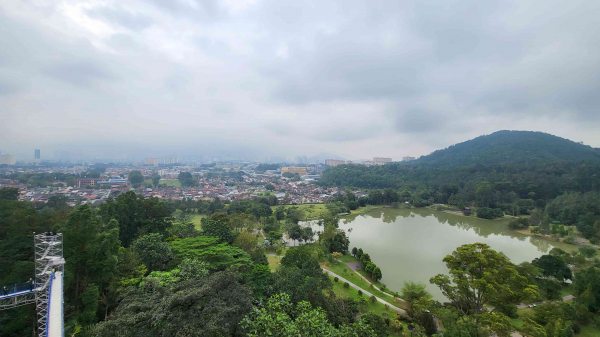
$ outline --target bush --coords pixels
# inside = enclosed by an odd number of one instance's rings
[[[347,282],[345,282],[343,286],[344,286],[344,288],[348,289],[349,287],[349,283]]]
[[[334,277],[334,282],[338,283],[337,282],[339,281],[338,277]]]
[[[375,296],[373,294],[370,298],[371,303],[372,303],[374,304],[377,300]]]
[[[522,228],[527,228],[529,227],[529,223],[527,219],[522,217],[519,217],[519,218],[511,220],[508,225],[509,228],[513,230],[524,229]]]
[[[278,248],[276,251],[276,255],[282,255],[283,253],[283,248]]]
[[[517,310],[517,306],[513,304],[509,303],[501,302],[503,303],[499,303],[496,307],[496,310],[502,313],[510,318],[516,318],[518,317]]]
[[[481,207],[477,209],[477,217],[485,219],[492,219],[505,216],[502,210],[498,208],[493,209],[486,207]]]
[[[358,290],[358,296],[362,296],[363,294],[364,293],[360,290]]]

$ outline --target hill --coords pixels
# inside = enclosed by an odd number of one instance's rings
[[[493,165],[505,163],[540,163],[560,161],[573,162],[592,160],[600,160],[600,150],[586,145],[546,133],[529,131],[515,131],[503,130],[488,135],[484,135],[449,147],[445,149],[435,151],[428,155],[422,157],[411,163],[437,167],[456,166]]]

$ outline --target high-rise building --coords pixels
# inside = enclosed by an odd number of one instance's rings
[[[158,159],[156,158],[146,158],[145,160],[145,164],[147,165],[158,166]]]
[[[412,161],[416,159],[415,157],[407,156],[403,157],[402,156],[402,161]]]
[[[0,155],[0,165],[15,165],[16,162],[15,159],[14,155],[7,154],[5,155]]]
[[[374,163],[374,165],[386,165],[384,164],[392,162],[392,158],[380,157],[374,157],[373,161]]]
[[[35,149],[35,153],[34,155],[36,160],[39,160],[40,158],[40,149]]]
[[[169,164],[174,164],[178,163],[178,158],[176,157],[168,157],[163,159],[163,163],[168,165]]]

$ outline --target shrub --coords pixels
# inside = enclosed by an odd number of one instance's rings
[[[276,255],[282,255],[283,253],[283,248],[278,248],[276,251]]]
[[[339,281],[338,277],[334,277],[334,282],[338,283],[337,282]]]
[[[348,289],[349,287],[349,283],[347,282],[345,282],[343,286],[344,286],[344,288]]]
[[[373,294],[370,298],[371,303],[372,303],[374,304],[377,300],[375,296]]]
[[[339,252],[333,252],[332,255],[334,258],[339,259],[343,254]]]
[[[477,209],[477,217],[485,219],[492,219],[505,216],[502,210],[498,208],[493,209],[486,207],[481,207]]]
[[[360,290],[358,290],[358,296],[362,296],[363,294],[364,293]]]

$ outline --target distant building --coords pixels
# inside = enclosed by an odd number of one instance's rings
[[[402,157],[402,161],[412,161],[417,159],[415,157],[405,156],[406,157]]]
[[[329,159],[325,161],[325,163],[327,166],[334,167],[339,165],[343,165],[346,164],[346,161],[342,160],[337,160]]]
[[[307,175],[307,171],[306,167],[283,167],[281,168],[281,172],[282,176],[284,173],[298,174],[299,176],[303,176]]]
[[[14,155],[7,154],[5,155],[1,155],[0,158],[0,165],[4,165],[2,164],[9,165],[15,165],[16,163]]]
[[[178,162],[178,158],[176,157],[168,157],[163,159],[163,164],[169,165],[170,164],[177,164]]]
[[[158,159],[156,158],[146,158],[145,163],[147,165],[158,166]]]
[[[392,160],[391,158],[381,157],[374,157],[373,161],[374,163],[374,165],[384,165],[392,162]]]
[[[40,159],[40,149],[35,149],[34,156],[35,159],[38,160]]]

